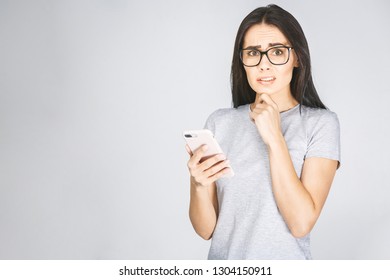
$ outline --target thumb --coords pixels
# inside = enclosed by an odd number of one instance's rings
[[[191,157],[193,154],[191,150],[188,145],[189,144],[186,144],[186,148],[187,152]]]

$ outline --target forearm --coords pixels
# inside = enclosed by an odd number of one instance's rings
[[[285,141],[282,135],[268,147],[269,151],[270,168],[271,174],[273,191],[277,205],[284,219],[293,235],[297,237],[301,237],[309,233],[315,222],[317,216],[314,202],[310,194],[306,189],[297,175],[295,170]]]
[[[190,206],[189,213],[191,222],[196,232],[203,238],[207,240],[211,238],[213,232],[217,221],[217,215],[215,207],[213,200],[210,195],[209,187],[202,187],[204,186],[197,187],[194,182],[191,181],[190,198]]]

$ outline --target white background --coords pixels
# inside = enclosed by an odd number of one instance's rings
[[[186,164],[188,158],[181,134],[183,130],[202,128],[208,115],[218,108],[231,106],[229,78],[233,46],[237,29],[243,18],[254,9],[270,3],[262,1],[179,1],[131,1],[117,0],[81,1],[14,1],[0,0],[0,259],[206,259],[210,243],[195,235],[188,218],[189,182]],[[312,234],[312,251],[314,259],[390,259],[390,194],[389,149],[390,55],[388,50],[390,42],[390,3],[385,0],[361,1],[329,1],[274,1],[295,16],[303,27],[311,50],[314,80],[320,95],[326,105],[338,114],[341,125],[342,161],[323,212]]]

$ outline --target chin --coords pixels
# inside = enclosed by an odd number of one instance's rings
[[[268,88],[260,88],[255,92],[260,93],[264,93],[269,95],[273,95],[275,92],[275,91]]]

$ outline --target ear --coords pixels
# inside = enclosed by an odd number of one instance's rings
[[[294,63],[294,67],[296,68],[299,68],[300,64],[298,59],[297,57]]]
[[[298,57],[296,53],[295,54],[295,50],[293,50],[293,54],[294,62],[293,66],[296,68],[299,68],[300,65]]]

